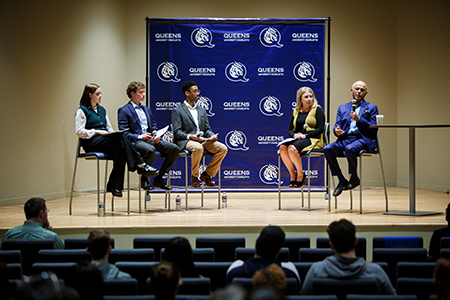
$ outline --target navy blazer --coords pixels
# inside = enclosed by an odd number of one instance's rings
[[[366,144],[370,152],[376,152],[376,137],[378,129],[376,128],[370,128],[370,125],[376,125],[376,115],[378,114],[378,110],[377,106],[364,100],[361,104],[359,116],[359,119],[356,123],[360,133]],[[350,115],[352,108],[352,104],[351,102],[343,104],[339,106],[337,112],[336,123],[332,132],[338,137],[338,140],[343,140],[347,138],[350,127],[351,120]],[[335,130],[338,125],[344,132],[341,136],[337,136]]]
[[[130,129],[123,133],[130,139],[133,144],[138,140],[138,137],[141,133],[141,126],[140,121],[134,107],[130,101],[122,107],[118,109],[118,124],[119,130]],[[157,125],[150,108],[145,106],[141,104],[146,116],[148,128],[147,132],[151,133],[155,130],[158,130]]]
[[[178,145],[180,149],[184,149],[188,141],[188,135],[197,133],[197,128],[192,115],[183,100],[181,104],[172,110],[173,143]],[[197,105],[198,121],[200,131],[204,132],[204,137],[208,138],[214,135],[210,127],[206,111],[203,107]]]

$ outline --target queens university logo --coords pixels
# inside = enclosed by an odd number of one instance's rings
[[[180,80],[178,77],[178,68],[174,63],[166,61],[160,64],[157,69],[157,74],[159,78],[163,81],[168,82],[179,82]]]
[[[275,116],[280,117],[284,114],[280,112],[281,108],[281,102],[276,97],[272,96],[267,96],[263,98],[262,98],[259,104],[259,106],[261,113],[267,116]]]
[[[281,33],[276,29],[271,27],[267,27],[260,32],[259,38],[262,45],[266,47],[275,47],[279,48],[284,47],[282,46],[284,45],[280,44],[281,40]]]
[[[212,42],[212,34],[209,29],[201,27],[200,28],[196,28],[191,34],[191,42],[197,47],[203,47],[212,48],[215,46]]]
[[[278,184],[278,167],[274,165],[268,164],[262,167],[259,172],[259,176],[261,181],[266,184]]]
[[[316,80],[318,79],[314,78],[315,74],[315,69],[313,65],[311,63],[303,61],[296,64],[293,70],[294,75],[297,80],[302,81],[308,81],[313,82],[318,81]]]
[[[234,130],[228,133],[225,138],[225,142],[228,148],[235,151],[239,150],[246,151],[250,149],[246,146],[247,141],[247,137],[246,136],[242,131]]]
[[[246,68],[244,64],[239,62],[231,62],[226,66],[225,70],[225,74],[228,79],[233,82],[239,82],[239,81],[243,82],[247,82],[250,80],[246,78],[247,72]]]
[[[168,142],[172,143],[173,139],[173,132],[169,130],[168,130],[162,135],[161,139],[167,142]]]
[[[201,107],[203,107],[206,111],[208,117],[212,117],[216,114],[212,112],[213,105],[211,100],[208,97],[200,96],[199,97],[196,105],[198,105]]]

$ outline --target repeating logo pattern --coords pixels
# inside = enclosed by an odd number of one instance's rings
[[[269,27],[267,27],[260,32],[259,38],[262,45],[266,47],[273,47],[280,48],[284,46],[281,43],[281,35],[279,31],[275,28]]]
[[[259,176],[261,181],[267,185],[278,184],[278,167],[274,165],[270,164],[269,164],[262,166],[259,172]]]
[[[228,64],[225,69],[225,74],[228,79],[233,82],[247,82],[250,80],[246,78],[247,72],[247,70],[244,64],[240,62],[235,61]]]
[[[213,105],[211,100],[207,97],[203,96],[199,96],[198,100],[196,105],[198,105],[204,108],[206,111],[208,117],[212,117],[216,114],[212,112]]]
[[[167,61],[160,64],[157,69],[157,74],[159,78],[163,81],[168,82],[179,82],[181,79],[178,78],[178,68],[173,62],[169,62]]]
[[[284,115],[281,111],[280,113],[281,107],[281,103],[279,99],[273,96],[266,96],[260,100],[259,106],[261,113],[267,116],[275,116],[280,117]]]
[[[241,131],[237,130],[234,130],[229,132],[228,133],[225,138],[225,142],[227,146],[230,150],[234,150],[236,151],[240,150],[245,151],[249,150],[249,147],[246,146],[247,140],[246,134]]]
[[[191,43],[197,47],[203,47],[212,48],[216,45],[212,44],[212,42],[213,37],[212,34],[209,29],[203,27],[197,28],[192,32],[191,37]]]
[[[316,82],[317,80],[318,79],[314,78],[315,74],[315,69],[314,67],[311,63],[304,61],[296,64],[293,71],[295,78],[300,81],[305,81]]]

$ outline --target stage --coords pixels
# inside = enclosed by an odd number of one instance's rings
[[[184,189],[176,189],[171,194],[171,212],[164,208],[164,193],[152,193],[151,201],[147,201],[147,209],[144,209],[144,193],[142,193],[142,212],[139,214],[138,191],[131,191],[131,212],[127,214],[126,193],[123,198],[115,198],[115,211],[111,213],[111,194],[107,194],[106,212],[103,218],[97,217],[96,194],[77,195],[73,200],[73,213],[69,216],[69,198],[48,201],[47,205],[50,210],[49,218],[54,229],[63,239],[67,237],[86,237],[92,228],[106,228],[116,240],[116,248],[133,248],[132,239],[137,236],[186,236],[194,248],[196,236],[246,236],[246,247],[254,247],[254,243],[262,227],[272,224],[280,225],[285,231],[287,236],[308,236],[311,240],[311,247],[315,247],[315,237],[326,236],[326,228],[330,222],[343,218],[351,220],[357,227],[357,235],[366,237],[369,250],[373,236],[392,235],[418,235],[424,237],[424,244],[427,248],[432,231],[446,225],[444,214],[425,216],[408,216],[384,215],[386,206],[383,189],[363,189],[363,213],[359,214],[359,189],[353,192],[353,207],[351,211],[349,192],[344,192],[338,199],[337,210],[332,197],[331,212],[328,212],[328,202],[324,198],[324,192],[311,192],[311,212],[307,208],[307,193],[305,193],[305,207],[301,206],[301,190],[290,190],[282,193],[282,209],[278,210],[278,192],[228,192],[228,208],[219,210],[217,192],[205,192],[204,208],[200,207],[200,193],[189,193],[189,210],[185,210],[185,196]],[[450,200],[450,194],[416,190],[416,209],[422,211],[431,211],[444,212]],[[9,228],[22,224],[24,220],[23,205],[1,207],[0,232],[1,237]],[[388,188],[389,211],[405,210],[409,209],[409,190],[405,188]],[[182,200],[182,211],[175,211],[175,197],[179,194]],[[367,258],[371,258],[370,250]]]

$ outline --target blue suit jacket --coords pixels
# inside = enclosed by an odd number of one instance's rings
[[[367,145],[370,152],[375,152],[377,147],[376,146],[376,142],[377,128],[370,128],[370,125],[376,125],[376,115],[378,114],[378,110],[377,106],[364,100],[361,104],[359,116],[360,117],[356,124],[362,137]],[[345,140],[348,136],[347,134],[350,128],[351,119],[350,114],[352,110],[352,103],[350,102],[339,106],[337,112],[336,123],[334,127],[333,132],[338,138],[338,140]],[[334,130],[338,126],[345,132],[341,136],[337,136]]]
[[[131,102],[129,102],[118,110],[118,124],[119,130],[130,129],[124,133],[131,141],[134,144],[138,139],[138,137],[141,133],[141,128],[140,121],[134,107]],[[151,109],[143,105],[141,105],[145,113],[147,120],[148,124],[148,132],[150,133],[154,130],[158,129],[152,113]]]

